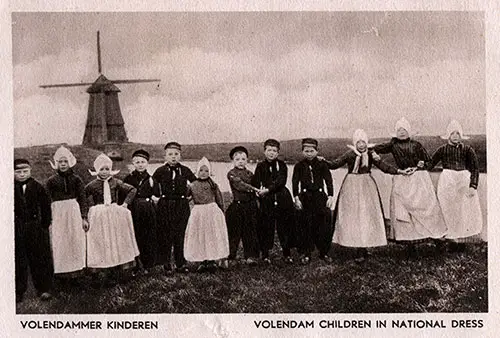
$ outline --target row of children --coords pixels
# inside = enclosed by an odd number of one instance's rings
[[[186,261],[201,262],[198,270],[215,270],[217,260],[234,262],[241,241],[245,260],[250,265],[256,264],[259,256],[267,263],[271,263],[269,255],[277,231],[285,262],[292,263],[291,248],[297,247],[302,265],[309,263],[315,246],[324,262],[332,261],[328,255],[332,242],[348,247],[365,248],[387,245],[381,201],[376,184],[370,173],[373,165],[394,176],[391,198],[391,230],[388,238],[409,243],[432,237],[440,247],[445,239],[460,239],[480,233],[482,226],[482,217],[476,192],[479,175],[477,159],[474,150],[463,142],[462,127],[455,121],[450,122],[445,139],[449,140],[430,157],[421,144],[413,139],[409,122],[402,118],[396,125],[396,134],[387,144],[371,145],[365,131],[357,130],[347,152],[332,162],[318,156],[318,142],[312,138],[302,139],[303,159],[294,166],[292,181],[293,198],[287,187],[287,165],[278,158],[281,143],[271,138],[264,143],[265,160],[257,164],[254,174],[246,168],[248,151],[239,145],[229,152],[234,166],[227,174],[233,198],[225,214],[221,191],[211,176],[211,165],[205,157],[200,161],[195,174],[180,162],[181,146],[173,141],[165,146],[165,164],[157,169],[152,176],[147,171],[149,154],[141,149],[132,155],[135,170],[122,181],[115,178],[111,159],[102,153],[95,159],[94,166],[96,179],[84,186],[83,181],[71,170],[77,161],[71,152],[63,146],[57,150],[52,165],[56,172],[47,182],[46,188],[32,178],[30,163],[24,159],[15,159],[15,230],[16,300],[21,301],[26,290],[29,266],[35,288],[41,299],[49,299],[53,273],[60,277],[72,277],[85,269],[102,274],[112,271],[119,276],[122,270],[135,265],[144,271],[162,264],[167,274],[172,271],[171,258],[173,249],[176,271],[188,272]],[[330,170],[348,166],[348,173],[342,184],[336,206],[333,197],[333,183]],[[428,172],[440,161],[443,167],[436,194]],[[392,153],[397,167],[384,163],[377,153]],[[329,221],[332,209],[334,219]],[[190,209],[190,200],[195,203]]]

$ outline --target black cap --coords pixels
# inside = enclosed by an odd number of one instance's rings
[[[137,157],[141,157],[149,161],[150,157],[150,154],[146,151],[142,149],[135,151],[132,156],[132,158]]]
[[[302,148],[304,148],[306,146],[314,147],[317,151],[318,145],[318,141],[316,139],[310,138],[305,138],[303,139],[302,140]]]
[[[269,139],[264,142],[264,149],[268,146],[277,147],[279,151],[280,147],[280,142],[274,139]]]
[[[21,159],[15,159],[14,162],[14,169],[19,169],[23,168],[30,167],[30,164],[28,160],[20,158]]]
[[[248,151],[245,147],[241,146],[237,146],[232,149],[231,150],[229,154],[230,158],[233,159],[234,154],[239,152],[244,153],[248,156]]]
[[[165,146],[164,148],[165,150],[169,148],[171,148],[181,150],[181,145],[177,142],[168,142]]]

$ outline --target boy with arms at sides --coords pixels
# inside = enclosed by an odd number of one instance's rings
[[[331,245],[333,233],[333,226],[328,220],[329,209],[333,208],[333,181],[327,163],[318,159],[318,141],[311,138],[306,138],[302,140],[302,151],[304,158],[294,166],[292,181],[294,201],[296,209],[301,211],[299,230],[301,240],[300,251],[302,264],[308,264],[311,258],[311,254],[315,246],[319,249],[319,258],[330,264],[332,260],[328,255]],[[323,190],[326,184],[327,193]]]
[[[157,213],[158,263],[163,264],[166,273],[172,272],[171,259],[171,252],[173,246],[176,271],[184,273],[189,271],[186,265],[186,261],[184,255],[184,241],[185,233],[190,213],[189,201],[188,199],[189,191],[188,182],[194,182],[197,178],[190,169],[180,163],[181,155],[181,145],[176,142],[168,142],[165,147],[165,157],[166,163],[157,169],[153,175],[153,180],[159,183],[161,195],[157,207]]]

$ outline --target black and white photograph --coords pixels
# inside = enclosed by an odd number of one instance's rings
[[[100,316],[114,315],[111,329],[157,329],[172,315],[252,315],[251,330],[261,329],[260,334],[305,335],[308,328],[322,329],[322,335],[372,328],[418,329],[457,328],[482,329],[486,324],[481,315],[492,311],[488,264],[488,208],[492,208],[488,172],[491,149],[487,145],[487,72],[486,13],[478,10],[274,11],[14,11],[10,13],[12,60],[12,129],[13,155],[6,165],[14,178],[4,197],[11,200],[11,242],[10,301],[17,328],[25,334],[51,328],[68,333],[81,330],[75,320],[99,320]],[[236,334],[224,326],[224,317],[215,317],[218,324],[205,331],[222,338]],[[362,316],[397,314],[383,323]],[[467,315],[470,322],[454,320],[453,314]],[[89,327],[84,325],[81,334],[90,334]]]

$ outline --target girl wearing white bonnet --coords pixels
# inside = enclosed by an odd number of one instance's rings
[[[88,229],[87,215],[88,209],[84,189],[84,184],[81,178],[74,173],[72,168],[76,165],[76,159],[69,149],[61,145],[57,150],[53,158],[54,162],[50,162],[52,168],[57,172],[47,180],[47,189],[50,195],[52,201],[51,206],[53,218],[50,230],[51,242],[54,264],[54,272],[57,277],[76,277],[85,267],[85,233]]]
[[[446,134],[441,137],[447,140],[447,143],[436,150],[429,165],[429,170],[441,162],[443,170],[439,178],[437,190],[437,195],[448,230],[446,238],[456,241],[461,241],[465,238],[481,233],[482,228],[482,214],[479,202],[479,198],[476,191],[478,186],[479,176],[479,171],[478,160],[474,149],[470,146],[463,143],[462,140],[469,138],[464,136],[462,127],[458,121],[452,120],[447,127]],[[460,250],[466,249],[463,243],[459,245],[454,244],[450,248]]]
[[[354,132],[353,139],[353,145],[348,145],[349,150],[338,158],[331,162],[327,161],[330,169],[337,169],[347,164],[348,172],[341,186],[334,215],[335,227],[333,242],[348,247],[362,248],[361,252],[365,257],[368,253],[366,248],[387,245],[385,227],[381,202],[377,185],[371,175],[371,168],[373,164],[383,171],[394,175],[406,173],[375,158],[366,134],[361,128]]]
[[[215,260],[226,259],[229,254],[229,243],[223,205],[222,195],[218,185],[211,179],[211,167],[207,158],[203,157],[199,163],[196,173],[198,179],[191,184],[190,189],[194,204],[191,212],[186,230],[184,244],[184,254],[187,261],[202,262],[197,270],[202,271],[206,270],[213,271],[216,267]]]
[[[88,213],[89,229],[87,237],[87,267],[95,269],[102,269],[115,267],[126,268],[133,267],[135,259],[139,254],[134,231],[131,213],[127,207],[132,201],[136,193],[136,188],[113,177],[120,171],[112,171],[112,160],[104,154],[100,154],[94,162],[95,172],[90,173],[97,178],[84,187],[90,208]]]
[[[395,133],[389,142],[376,145],[373,150],[380,154],[392,154],[398,169],[410,171],[411,175],[403,176],[394,176],[393,181],[390,206],[391,224],[389,238],[408,244],[408,256],[416,254],[414,243],[427,238],[441,239],[446,233],[446,227],[430,176],[425,166],[430,162],[430,157],[422,144],[411,138],[412,132],[409,121],[402,117],[395,125]],[[439,241],[435,243],[440,245]]]

